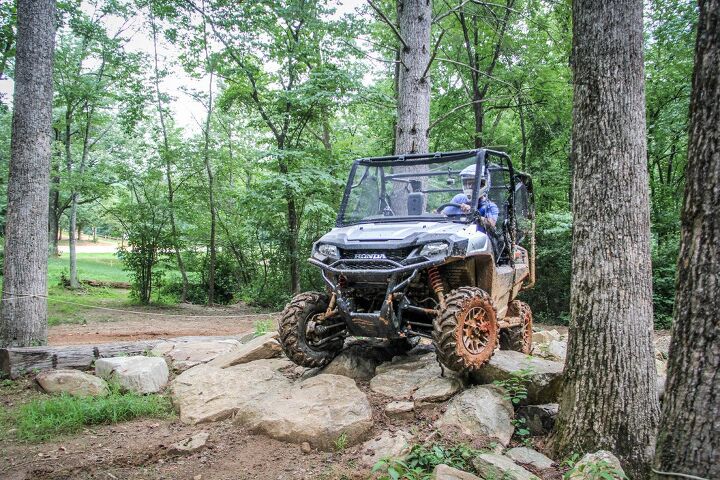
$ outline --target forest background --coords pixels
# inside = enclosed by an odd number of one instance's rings
[[[51,255],[57,255],[62,230],[122,238],[119,256],[132,281],[132,300],[141,303],[228,303],[241,300],[263,307],[280,308],[295,291],[323,288],[318,272],[305,263],[313,241],[332,227],[349,167],[354,158],[392,154],[396,110],[397,40],[386,22],[393,23],[395,2],[341,4],[313,0],[261,0],[246,4],[228,1],[118,0],[78,1],[58,2],[49,232]],[[537,286],[524,294],[538,321],[566,324],[569,314],[571,252],[571,205],[570,134],[572,121],[571,35],[571,1],[509,0],[494,2],[467,0],[434,2],[430,75],[432,83],[430,151],[450,151],[484,146],[508,151],[517,167],[533,175],[537,215]],[[688,113],[697,12],[694,2],[655,0],[645,4],[645,59],[648,159],[651,194],[653,280],[655,327],[668,329],[672,316],[687,142]],[[3,2],[0,8],[0,75],[12,78],[15,28],[13,2]],[[10,152],[11,96],[5,95],[0,110],[0,200],[4,202]],[[77,288],[84,272],[78,271],[76,255],[62,255],[67,267],[58,280]],[[4,223],[5,205],[0,205],[0,222]]]

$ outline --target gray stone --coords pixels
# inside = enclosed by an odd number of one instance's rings
[[[238,340],[230,339],[224,339],[222,340],[194,341],[190,342],[162,342],[153,349],[151,353],[157,355],[164,357],[174,371],[179,373],[199,364],[208,362],[219,356],[232,350],[241,344]]]
[[[554,462],[549,458],[536,450],[526,447],[515,447],[505,452],[505,455],[517,463],[521,464],[530,465],[541,470],[544,469],[551,468]]]
[[[145,394],[158,392],[168,383],[169,372],[167,364],[163,358],[155,357],[134,356],[128,357],[99,358],[95,363],[95,374],[107,380],[111,379],[118,382],[121,387],[127,390]]]
[[[174,454],[190,454],[204,449],[207,441],[209,437],[209,433],[204,431],[200,431],[180,442],[173,444],[169,449],[169,453]]]
[[[490,453],[485,454],[481,454],[474,458],[472,462],[480,478],[490,480],[496,480],[500,479],[507,480],[539,480],[537,476],[516,464],[507,456]]]
[[[531,369],[527,386],[527,399],[520,404],[540,404],[557,402],[562,384],[563,363],[552,361],[526,355],[522,353],[508,350],[499,350],[491,357],[490,361],[472,374],[473,381],[482,384],[488,384],[497,381],[504,381],[510,379],[513,373],[523,369]]]
[[[548,352],[552,358],[563,362],[566,358],[567,348],[567,342],[560,340],[552,340],[548,345]]]
[[[671,335],[657,335],[654,341],[655,351],[655,355],[658,360],[667,361],[669,357],[669,349],[671,341]]]
[[[374,376],[377,365],[388,359],[380,349],[376,349],[373,345],[358,342],[349,345],[322,370],[322,373],[330,374],[341,375],[358,380],[368,380]]]
[[[389,417],[405,419],[409,419],[414,418],[414,410],[415,406],[413,402],[409,401],[394,401],[387,404],[384,409],[386,415]]]
[[[661,401],[664,399],[665,389],[666,385],[667,377],[666,375],[658,375],[657,378],[657,390],[658,400]]]
[[[589,453],[581,458],[567,475],[568,480],[595,480],[600,472],[598,470],[610,475],[611,478],[618,479],[626,478],[619,460],[615,455],[608,451],[601,450],[594,453]],[[592,465],[592,469],[588,468]]]
[[[493,386],[477,386],[467,390],[456,396],[448,403],[445,413],[434,425],[439,428],[449,427],[458,429],[464,435],[494,437],[504,445],[508,444],[514,431],[514,427],[512,423],[514,412],[512,404],[507,400],[501,390]]]
[[[444,464],[436,465],[432,475],[432,480],[480,480],[480,478],[472,474],[449,466]]]
[[[372,467],[379,461],[384,458],[393,459],[400,459],[410,452],[410,445],[411,435],[404,431],[400,431],[394,432],[384,431],[376,438],[370,439],[361,445],[360,450],[364,454],[361,458],[361,463],[367,467]]]
[[[104,380],[98,377],[78,370],[68,369],[53,370],[45,371],[37,375],[36,380],[45,392],[50,393],[65,393],[74,396],[106,396],[109,392],[108,385]]]
[[[213,359],[208,364],[216,367],[223,368],[248,363],[257,360],[274,358],[280,356],[282,349],[276,338],[278,333],[274,331],[265,334],[237,347],[232,350]]]
[[[349,445],[362,441],[373,425],[372,410],[365,394],[359,390],[352,379],[343,376],[322,374],[301,381],[293,382],[277,370],[287,368],[289,361],[282,359],[269,359],[223,368],[207,364],[197,366],[182,373],[172,383],[172,399],[180,413],[180,420],[185,423],[193,424],[220,420],[234,416],[235,422],[253,432],[260,433],[282,440],[297,443],[308,442],[312,447],[330,450],[341,435],[345,434]]]
[[[397,357],[391,362],[380,365],[376,369],[376,375],[370,382],[370,387],[372,391],[394,399],[413,399],[419,401],[444,401],[463,388],[463,382],[451,371],[445,371],[445,376],[441,377],[442,372],[434,353],[430,353],[420,356]]]
[[[550,433],[554,427],[556,417],[560,406],[556,403],[536,405],[528,405],[519,408],[516,413],[517,418],[525,418],[525,427],[529,430],[531,435],[536,436],[541,436]]]

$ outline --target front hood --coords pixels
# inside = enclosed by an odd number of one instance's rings
[[[434,234],[447,235],[459,232],[465,229],[468,225],[453,223],[423,222],[413,222],[411,223],[386,223],[364,224],[334,229],[329,234],[344,235],[346,241],[384,241],[391,240],[400,241],[421,235],[429,235]]]

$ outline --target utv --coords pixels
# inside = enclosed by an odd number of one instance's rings
[[[403,155],[360,159],[353,163],[334,228],[315,243],[309,262],[320,268],[329,293],[303,293],[294,297],[284,310],[279,325],[279,336],[285,354],[298,365],[315,368],[329,363],[342,350],[346,336],[378,337],[409,346],[421,337],[432,338],[440,364],[459,373],[477,369],[491,358],[496,347],[530,353],[533,317],[528,305],[515,299],[521,290],[534,284],[534,215],[531,177],[515,170],[507,153],[482,149],[459,152]],[[530,253],[519,245],[528,237]]]

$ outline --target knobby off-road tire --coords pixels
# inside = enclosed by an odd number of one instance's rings
[[[517,351],[526,354],[530,354],[532,350],[532,312],[528,304],[517,300],[508,303],[507,316],[512,317],[520,317],[522,322],[521,325],[503,329],[500,332],[500,346],[501,350],[508,350]]]
[[[496,310],[489,294],[479,288],[473,287],[461,287],[450,292],[445,300],[446,307],[434,322],[433,339],[439,361],[448,369],[458,372],[466,372],[476,370],[489,360],[497,345],[498,339]]]
[[[307,333],[307,322],[317,315],[325,312],[328,306],[329,300],[326,294],[314,292],[308,292],[296,295],[285,308],[279,322],[279,336],[282,349],[288,358],[298,365],[309,368],[320,367],[329,363],[341,350],[344,342],[343,338],[338,338],[318,347],[314,347],[308,342]]]

